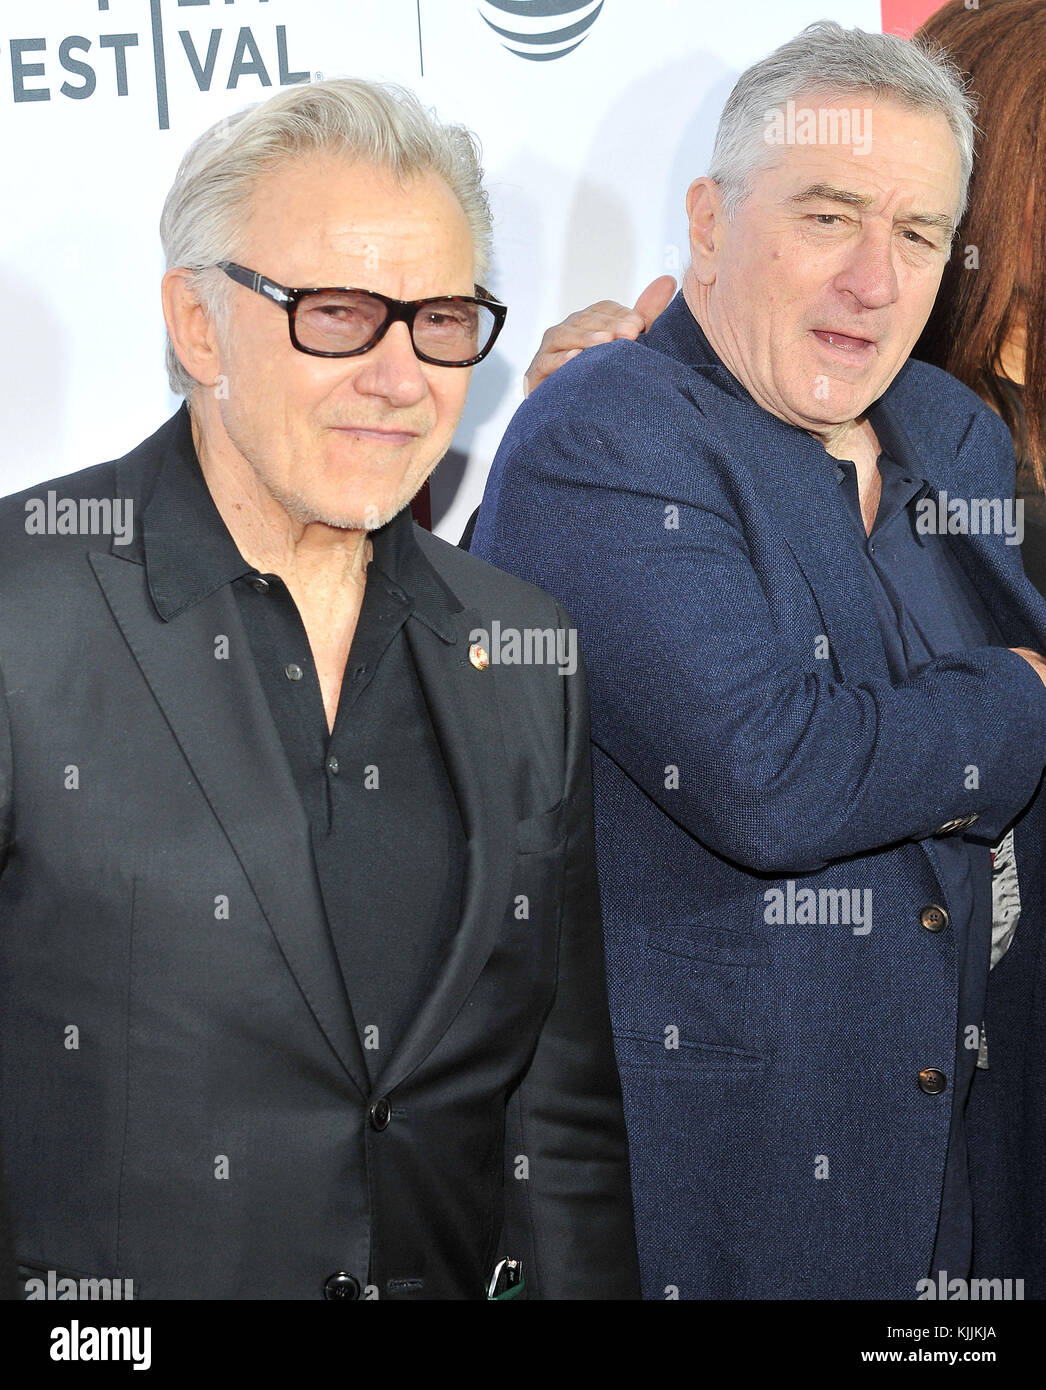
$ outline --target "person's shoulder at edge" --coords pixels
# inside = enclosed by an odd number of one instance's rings
[[[650,344],[643,335],[638,341],[618,340],[586,349],[541,383],[517,409],[503,437],[489,473],[483,504],[499,503],[504,485],[553,486],[566,477],[572,484],[627,491],[637,489],[655,495],[674,495],[679,456],[693,457],[719,433],[713,425],[723,408],[725,368],[718,364],[690,364]]]
[[[46,500],[48,492],[55,492],[56,499],[63,498],[79,500],[112,495],[115,472],[118,460],[110,460],[60,476],[41,480],[0,498],[0,520],[7,522],[15,515],[24,519],[26,512],[26,504],[37,499]]]
[[[48,591],[61,576],[80,575],[86,553],[108,551],[113,543],[112,530],[100,529],[96,519],[92,530],[92,517],[100,514],[98,505],[111,507],[115,499],[118,460],[112,460],[55,478],[46,479],[0,499],[0,585],[13,585],[8,602],[15,598],[21,603],[29,597],[28,575],[38,575]],[[70,511],[70,503],[76,518],[72,532],[56,529]],[[136,509],[131,498],[132,526],[137,523]]]
[[[510,427],[517,432],[528,432],[550,420],[579,418],[587,423],[610,418],[619,426],[638,428],[660,417],[661,409],[682,398],[698,406],[718,390],[727,370],[718,363],[688,363],[662,348],[653,334],[643,334],[636,340],[619,339],[585,349],[540,383],[518,409]]]
[[[12,558],[10,548],[20,535],[37,542],[26,553],[40,555],[48,552],[47,540],[61,542],[55,549],[66,555],[75,551],[108,549],[113,537],[100,532],[53,534],[48,525],[39,533],[26,525],[30,512],[42,508],[45,520],[53,514],[63,500],[79,503],[116,499],[118,479],[122,489],[120,501],[131,506],[134,526],[155,482],[164,451],[178,430],[180,412],[175,412],[154,433],[130,448],[125,454],[60,476],[44,479],[0,499],[0,535],[4,543],[0,555],[0,573]],[[83,543],[78,546],[70,543],[78,540]]]

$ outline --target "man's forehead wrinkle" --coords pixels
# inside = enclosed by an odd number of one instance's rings
[[[296,235],[302,225],[318,235],[341,229],[358,236],[407,236],[424,234],[424,223],[451,224],[460,205],[445,182],[432,172],[421,172],[406,182],[392,177],[382,169],[313,157],[262,173],[245,204],[247,219],[261,234]],[[425,204],[425,218],[418,217],[417,203]],[[463,211],[460,219],[467,225]]]
[[[342,283],[330,278],[339,262],[373,261],[376,256],[384,267],[414,271],[431,263],[436,246],[440,255],[471,261],[472,247],[468,227],[462,214],[460,233],[451,209],[428,208],[422,217],[413,207],[376,212],[362,200],[358,215],[353,208],[329,219],[305,207],[287,211],[280,219],[257,218],[249,224],[242,254],[260,261],[276,257],[282,262],[290,255],[300,285]]]
[[[424,243],[430,239],[436,219],[431,216],[422,221],[411,214],[395,221],[385,220],[369,223],[362,220],[345,223],[318,230],[322,240],[338,247],[358,245],[363,248],[378,241],[400,243],[413,246],[419,242]]]
[[[411,210],[376,217],[372,208],[361,206],[358,217],[353,211],[328,220],[314,209],[302,208],[299,213],[290,213],[282,225],[266,220],[258,229],[260,239],[267,237],[291,236],[299,242],[303,233],[321,244],[341,245],[356,244],[362,247],[378,240],[400,242],[406,244],[424,240],[431,235],[434,224],[441,227],[446,225],[446,219],[428,213],[423,219]]]

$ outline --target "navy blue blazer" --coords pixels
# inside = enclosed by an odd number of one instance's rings
[[[680,295],[643,338],[589,349],[540,386],[516,413],[491,470],[471,549],[554,594],[575,618],[590,678],[597,835],[612,1019],[628,1124],[644,1295],[649,1298],[914,1298],[931,1262],[949,1128],[951,1091],[926,1095],[916,1080],[925,1067],[953,1070],[958,982],[954,933],[925,929],[922,909],[946,902],[935,839],[960,818],[978,817],[969,833],[994,844],[1013,821],[1025,911],[1012,949],[996,969],[1004,1006],[997,1024],[988,1016],[989,1078],[1014,1065],[1012,1029],[1033,1007],[1026,983],[1000,987],[1040,952],[1046,691],[1028,663],[1003,647],[938,658],[907,684],[892,685],[866,579],[853,560],[852,524],[830,460],[819,441],[761,409],[711,352]],[[909,360],[869,413],[882,447],[954,498],[1013,496],[1013,446],[1001,420],[960,383],[929,365]],[[976,1202],[992,1223],[983,1245],[997,1265],[985,1274],[1022,1276],[1024,1218],[1005,1206],[1024,1162],[1012,1091],[1027,1079],[1002,1075],[973,1129]],[[1046,649],[1046,604],[1023,575],[1018,550],[999,536],[954,536],[955,551],[1011,645]],[[801,889],[815,890],[822,926],[803,921]],[[871,894],[871,930],[846,916]]]

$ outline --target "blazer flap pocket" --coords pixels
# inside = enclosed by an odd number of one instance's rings
[[[554,808],[537,815],[520,818],[517,822],[517,848],[519,852],[530,853],[553,849],[561,843],[563,836],[563,801]]]
[[[649,931],[648,944],[655,949],[668,953],[718,964],[753,966],[770,964],[770,944],[768,939],[746,933],[734,932],[706,926],[700,922],[670,927],[655,927]]]

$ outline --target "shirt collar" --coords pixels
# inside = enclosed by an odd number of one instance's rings
[[[153,491],[143,511],[141,525],[142,551],[150,594],[159,616],[168,622],[226,585],[257,571],[242,557],[209,491],[194,447],[188,408],[184,403],[173,422],[174,431]],[[454,640],[449,615],[463,606],[434,571],[417,544],[409,505],[371,536],[373,551],[371,565],[395,594],[410,603],[415,615],[448,641]]]
[[[879,455],[878,466],[882,482],[880,499],[873,527],[873,533],[888,525],[891,520],[914,501],[923,497],[930,489],[930,484],[914,470],[894,459],[885,450]],[[848,503],[864,535],[864,523],[861,515],[855,462],[848,460],[838,460],[829,455],[830,462],[834,467],[837,480],[843,488]]]
[[[898,488],[912,486],[912,494],[930,487],[928,481],[920,476],[917,471],[896,460],[884,450],[879,455],[877,462],[883,481],[884,488],[889,484]],[[837,459],[829,454],[828,459],[830,464],[835,466],[836,478],[841,482],[849,470],[856,472],[856,465],[854,461],[846,459]]]
[[[188,408],[184,403],[175,419],[175,431],[154,488],[142,518],[142,540],[149,592],[159,615],[166,622],[200,602],[224,585],[253,570],[240,554],[209,492],[193,443]]]

